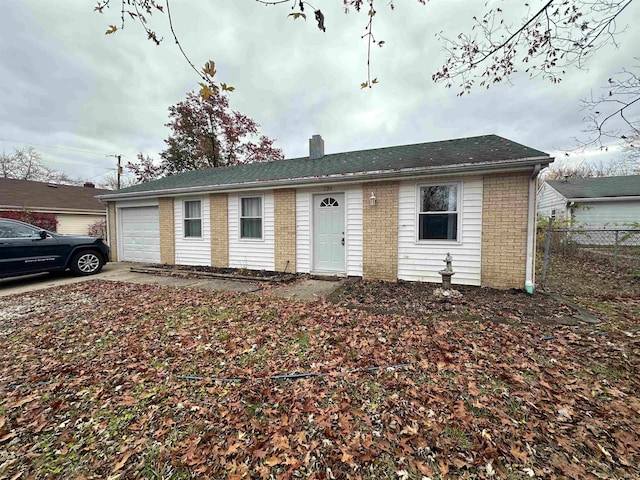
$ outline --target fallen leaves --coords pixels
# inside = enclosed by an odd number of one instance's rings
[[[460,299],[443,298],[435,295],[438,284],[402,281],[394,282],[356,281],[348,284],[340,291],[332,296],[336,303],[343,306],[361,309],[373,313],[409,315],[420,319],[435,316],[439,318],[455,318],[466,321],[489,321],[512,324],[521,322],[556,323],[559,318],[568,318],[576,314],[575,310],[561,302],[545,296],[531,296],[523,291],[513,290],[507,291],[459,285],[454,286],[462,295]]]
[[[128,460],[133,454],[135,452],[131,451],[126,451],[122,456],[122,457],[115,465],[112,471],[112,473],[114,473],[118,471],[123,468],[123,467]]]
[[[66,477],[114,477],[307,478],[429,478],[471,476],[482,478],[522,477],[633,478],[640,463],[638,377],[640,334],[614,331],[602,338],[587,327],[548,327],[530,323],[512,325],[447,318],[370,314],[321,303],[311,305],[263,297],[95,281],[6,299],[0,329],[0,437],[4,452],[0,458],[0,478],[45,476],[44,472],[65,472]],[[324,376],[295,380],[261,380],[279,373],[321,372]],[[408,364],[405,369],[369,369],[397,364]],[[242,379],[236,382],[211,381],[213,377]],[[551,333],[560,340],[539,342]]]

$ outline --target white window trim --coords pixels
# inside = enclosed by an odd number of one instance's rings
[[[416,185],[415,200],[415,225],[414,238],[416,244],[443,245],[457,245],[462,244],[463,230],[462,232],[463,204],[463,181],[442,181],[444,182],[424,183],[420,183]],[[453,185],[457,187],[457,216],[457,240],[431,239],[419,239],[420,206],[420,190],[425,187],[444,186],[449,186]]]
[[[200,198],[188,198],[182,200],[182,236],[183,240],[188,241],[203,241],[204,237],[203,226],[204,226],[203,219],[203,200]],[[200,218],[186,218],[186,202],[194,202],[196,201],[200,203]],[[196,220],[200,220],[200,236],[186,236],[186,220]]]
[[[262,194],[258,194],[256,195],[246,195],[238,196],[238,230],[237,235],[240,242],[256,243],[257,242],[265,242],[265,196]],[[261,238],[246,238],[242,237],[242,199],[250,199],[252,198],[261,198],[261,206],[260,219],[262,220],[261,225]],[[244,217],[247,218],[259,218],[257,217]]]

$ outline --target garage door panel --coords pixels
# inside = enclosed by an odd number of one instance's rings
[[[121,217],[123,254],[122,256],[124,261],[132,261],[146,263],[160,263],[159,217],[158,212],[158,207],[132,207],[120,209]]]

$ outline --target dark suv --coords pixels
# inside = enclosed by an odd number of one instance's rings
[[[98,273],[109,259],[109,248],[101,238],[82,236],[61,235],[47,231],[19,221],[0,218],[0,278],[42,272],[71,269],[75,275],[89,275]]]

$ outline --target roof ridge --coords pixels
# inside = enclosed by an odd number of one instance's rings
[[[218,171],[226,171],[238,168],[246,168],[251,166],[255,166],[285,162],[299,161],[303,160],[316,161],[341,155],[349,155],[361,153],[368,153],[376,151],[382,151],[394,149],[420,146],[423,145],[431,145],[439,143],[446,143],[476,139],[493,137],[508,141],[512,143],[517,143],[495,134],[480,135],[433,141],[396,145],[384,147],[378,147],[366,149],[331,153],[325,154],[321,157],[317,159],[312,159],[308,156],[302,157],[295,157],[279,159],[269,161],[257,162],[243,163],[218,167],[212,167],[203,169],[176,173],[172,175],[178,175],[187,174],[193,172],[204,172],[213,170]]]
[[[63,187],[78,188],[90,190],[95,191],[112,191],[108,189],[99,188],[95,187],[86,187],[83,185],[71,185],[59,183],[48,181],[42,181],[19,179],[7,177],[0,177],[0,182],[4,181],[23,182],[31,184],[49,185],[53,185],[57,187]]]
[[[325,154],[322,158],[329,156],[352,154],[363,152],[361,153],[408,147],[414,147],[422,145],[431,145],[439,143],[446,143],[473,139],[478,138],[482,138],[495,137],[505,139],[495,134],[486,134],[484,135],[479,135],[467,137],[462,137],[451,139],[438,140],[427,142],[422,142],[405,144],[371,148],[359,150],[348,151]],[[290,160],[309,159],[309,156],[303,157],[286,158],[282,160]]]

